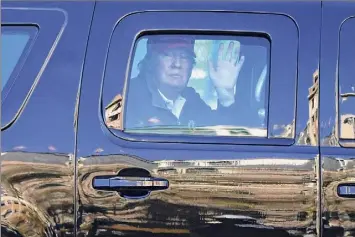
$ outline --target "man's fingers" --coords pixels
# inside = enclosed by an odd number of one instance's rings
[[[218,55],[218,61],[222,60],[223,56],[223,52],[224,46],[222,42],[219,46]]]
[[[245,56],[241,56],[239,62],[238,60],[237,67],[240,69],[243,65],[245,60]]]
[[[233,53],[233,60],[235,60],[234,62],[236,65],[239,61],[240,59],[239,55],[240,57],[239,53],[240,55],[240,47],[236,47],[236,48]]]
[[[227,61],[231,61],[232,60],[233,52],[234,43],[232,40],[229,44],[226,54],[226,59]]]

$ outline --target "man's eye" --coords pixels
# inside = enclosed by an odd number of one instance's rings
[[[167,52],[163,52],[163,56],[168,57],[173,57],[173,55],[172,54]]]

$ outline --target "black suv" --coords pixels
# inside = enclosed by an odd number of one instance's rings
[[[79,236],[193,237],[282,236],[355,236],[355,1],[349,1],[167,1],[5,1],[1,5],[1,73],[2,77],[1,140],[1,233],[5,237]]]

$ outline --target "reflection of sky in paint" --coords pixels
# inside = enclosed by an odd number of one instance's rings
[[[1,41],[1,83],[2,89],[3,89],[11,75],[11,74],[17,63],[28,41],[30,36],[27,32],[15,33],[17,34],[11,33],[2,32]]]

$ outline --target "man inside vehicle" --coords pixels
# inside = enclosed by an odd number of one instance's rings
[[[187,86],[195,63],[194,40],[193,36],[177,36],[169,35],[167,36],[153,36],[147,40],[147,52],[145,56],[138,64],[139,72],[138,76],[130,81],[128,85],[128,98],[125,119],[125,128],[134,128],[159,125],[187,125],[192,122],[197,126],[232,125],[237,125],[239,116],[238,108],[241,101],[235,101],[235,86],[241,69],[244,62],[244,56],[240,56],[239,47],[235,47],[231,41],[224,55],[224,45],[220,44],[218,52],[218,57],[216,64],[209,60],[209,76],[216,90],[218,97],[218,105],[216,110],[212,110],[201,98],[199,94],[192,88]]]

